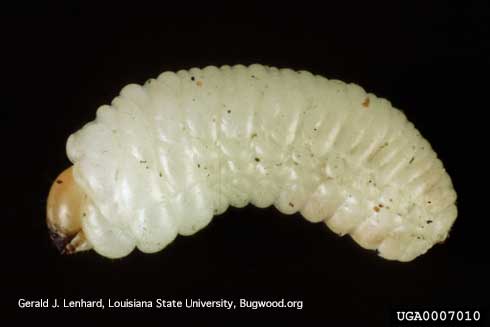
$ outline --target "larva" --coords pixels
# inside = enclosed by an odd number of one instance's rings
[[[457,215],[456,196],[451,180],[430,145],[400,111],[392,107],[388,101],[366,92],[357,85],[329,79],[303,71],[280,69],[255,64],[247,67],[240,65],[166,72],[142,85],[126,85],[110,105],[103,105],[97,111],[96,118],[67,139],[67,154],[73,166],[60,175],[51,188],[47,208],[48,225],[55,243],[66,253],[91,249],[108,258],[118,258],[128,255],[135,247],[147,253],[160,251],[179,235],[192,235],[207,225],[214,215],[222,214],[229,206],[242,207],[250,203],[261,208],[273,205],[284,214],[299,213],[310,222],[322,222],[339,235],[349,235],[362,247],[375,250],[386,259],[410,261],[445,239]]]

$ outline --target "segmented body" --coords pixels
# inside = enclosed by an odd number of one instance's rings
[[[71,136],[67,143],[68,156],[74,164],[74,177],[94,204],[84,215],[82,223],[84,232],[96,251],[108,257],[123,257],[136,247],[145,252],[160,251],[178,235],[190,235],[205,227],[215,215],[223,213],[229,206],[242,207],[250,203],[258,207],[274,206],[286,215],[299,212],[310,222],[324,222],[339,235],[348,234],[364,248],[375,249],[385,258],[406,261],[426,252],[432,245],[445,239],[457,213],[455,204],[456,196],[450,179],[430,145],[399,110],[392,108],[390,102],[367,93],[359,86],[317,76],[307,72],[253,65],[248,67],[239,65],[166,72],[142,86],[132,84],[125,87],[112,103],[98,108],[96,119]]]

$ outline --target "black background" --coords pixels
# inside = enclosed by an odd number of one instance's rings
[[[489,58],[488,8],[482,3],[461,1],[458,6],[428,1],[372,4],[327,2],[320,8],[301,3],[273,5],[246,3],[213,6],[208,3],[162,3],[159,8],[151,8],[145,3],[102,7],[30,6],[4,11],[1,17],[2,101],[1,107],[2,178],[1,269],[1,318],[48,320],[53,324],[71,324],[88,315],[94,325],[107,318],[117,318],[136,323],[148,319],[165,325],[172,318],[215,323],[225,319],[257,318],[263,322],[275,321],[345,325],[360,324],[374,326],[385,325],[391,306],[414,304],[425,305],[488,306],[488,172],[486,114],[490,104],[487,73]],[[60,256],[49,241],[45,221],[45,201],[51,182],[69,163],[64,152],[67,136],[95,117],[96,108],[111,101],[126,83],[141,83],[163,71],[236,63],[247,64],[256,63],[307,70],[329,77],[360,84],[368,91],[389,99],[396,107],[401,108],[433,146],[452,178],[458,195],[459,216],[446,244],[436,246],[425,255],[409,263],[390,262],[360,248],[348,237],[340,238],[320,224],[309,224],[298,215],[282,216],[274,209],[232,209],[212,221],[208,227],[192,237],[180,237],[163,251],[152,255],[135,252],[122,260],[108,260],[91,252],[68,256]],[[201,310],[58,310],[21,310],[16,306],[19,298],[36,299],[53,297],[72,299],[153,299],[160,298],[171,299],[277,299],[304,300],[304,310],[241,310],[230,312],[215,309]]]

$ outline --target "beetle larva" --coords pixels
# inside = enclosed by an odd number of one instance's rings
[[[325,78],[308,72],[274,68],[256,64],[248,67],[238,65],[166,72],[142,85],[126,85],[110,106],[104,105],[97,110],[96,119],[68,138],[67,153],[73,165],[53,183],[48,200],[48,224],[55,242],[66,254],[92,248],[103,256],[114,258],[126,256],[136,247],[146,253],[160,251],[178,235],[190,235],[205,227],[215,215],[223,213],[229,206],[242,207],[250,203],[258,207],[274,206],[285,215],[299,212],[310,222],[324,222],[339,235],[348,234],[365,249],[377,249],[380,256],[391,260],[410,261],[445,239],[457,215],[456,195],[449,177],[430,145],[399,110],[393,108],[389,102],[365,91],[359,86]]]

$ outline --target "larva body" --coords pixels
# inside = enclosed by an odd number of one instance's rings
[[[178,235],[190,235],[205,227],[213,216],[224,212],[228,206],[242,207],[250,203],[258,207],[274,206],[286,215],[299,212],[310,222],[324,222],[339,235],[348,234],[364,248],[377,250],[382,257],[395,260],[410,261],[445,239],[457,215],[456,196],[450,178],[429,144],[399,110],[393,108],[388,101],[366,93],[361,87],[307,73],[256,65],[247,67],[239,65],[166,72],[142,86],[132,84],[125,87],[110,105],[101,106],[97,112],[97,118],[69,137],[67,144],[68,157],[74,165],[73,174],[76,183],[89,198],[80,221],[89,245],[102,255],[116,259],[129,254],[135,247],[144,252],[160,251]]]

